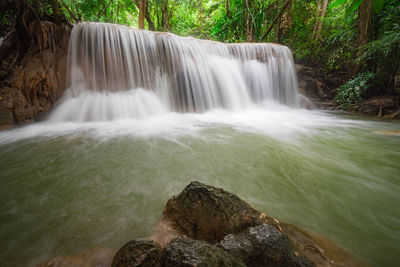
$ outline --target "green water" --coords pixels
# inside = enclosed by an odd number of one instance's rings
[[[311,114],[300,117],[275,117],[275,123],[261,126],[255,129],[235,121],[229,124],[208,118],[182,116],[180,123],[160,131],[145,125],[130,131],[126,125],[113,127],[95,125],[81,131],[79,126],[60,126],[68,129],[56,130],[58,126],[38,126],[0,133],[0,261],[2,266],[23,266],[34,265],[51,257],[73,255],[98,247],[106,247],[116,250],[129,239],[150,236],[168,198],[182,190],[190,181],[196,180],[234,192],[253,206],[269,215],[327,237],[374,266],[394,266],[399,264],[398,258],[400,243],[400,136],[391,136],[375,133],[381,130],[400,130],[400,123],[385,122],[328,114]]]

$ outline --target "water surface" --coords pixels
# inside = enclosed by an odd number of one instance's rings
[[[140,120],[121,120],[110,122],[62,123],[40,123],[9,131],[0,132],[0,262],[6,266],[31,266],[52,257],[78,254],[99,247],[105,247],[116,250],[129,239],[150,236],[168,198],[178,193],[191,181],[196,180],[234,192],[253,206],[269,215],[328,237],[355,255],[364,259],[373,266],[395,266],[398,262],[398,249],[400,242],[400,136],[380,134],[381,130],[400,130],[398,122],[372,120],[348,115],[274,107],[274,109],[251,109],[240,113],[215,110],[202,114],[187,114],[167,113]]]

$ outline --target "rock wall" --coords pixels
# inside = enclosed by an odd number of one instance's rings
[[[66,72],[68,45],[71,28],[70,26],[60,26],[48,21],[34,21],[28,25],[28,30],[30,42],[29,47],[25,55],[18,55],[17,49],[15,49],[16,43],[11,34],[4,40],[0,50],[4,54],[2,66],[3,77],[0,83],[0,128],[4,128],[8,126],[42,119],[48,112],[62,95],[66,87]],[[17,58],[22,56],[18,64],[12,64]],[[9,74],[4,75],[5,71]]]

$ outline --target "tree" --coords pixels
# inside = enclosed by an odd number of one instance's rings
[[[278,21],[282,16],[284,13],[284,12],[289,5],[292,1],[290,0],[286,0],[286,1],[280,10],[278,14],[277,14],[272,22],[266,32],[261,39],[262,40],[266,39],[268,35],[271,31],[273,27]]]
[[[314,36],[317,41],[320,37],[323,24],[323,22],[325,15],[328,3],[328,0],[323,0],[321,12],[319,15],[318,19],[317,17],[317,22],[314,29],[312,39],[314,39]],[[315,34],[316,32],[316,36]]]
[[[140,0],[139,11],[138,25],[139,29],[144,29],[144,20],[145,16],[146,4],[147,0]]]

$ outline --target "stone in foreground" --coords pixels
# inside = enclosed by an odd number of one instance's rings
[[[315,266],[315,264],[306,258],[303,254],[290,240],[288,236],[272,226],[265,224],[249,228],[249,229],[240,235],[229,234],[220,242],[220,246],[231,254],[240,258],[248,266],[279,266],[308,267]]]
[[[255,226],[263,222],[259,219],[260,213],[252,208],[237,196],[222,189],[217,188],[194,181],[189,184],[179,195],[169,200],[163,213],[164,217],[168,218],[177,230],[192,238],[209,242],[215,243],[223,239],[225,235],[232,233],[238,233],[247,229],[248,227]]]
[[[168,267],[178,267],[183,266],[187,267],[194,266],[198,267],[203,266],[217,266],[224,267],[233,266],[237,267],[246,266],[243,262],[222,249],[202,241],[191,239],[185,236],[181,236],[174,239],[170,242],[163,252],[161,266]]]
[[[136,239],[128,242],[121,248],[119,249],[114,258],[112,263],[112,267],[147,267],[160,266],[161,252],[161,246],[157,243],[152,241],[140,239]]]

